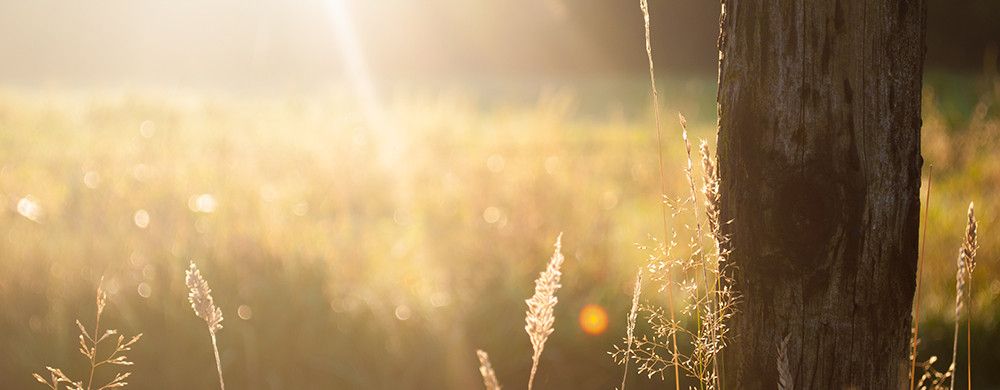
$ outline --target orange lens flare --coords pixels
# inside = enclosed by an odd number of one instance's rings
[[[604,333],[608,327],[608,316],[606,310],[601,306],[594,304],[588,304],[581,309],[579,316],[579,324],[582,330],[589,335],[597,336]]]

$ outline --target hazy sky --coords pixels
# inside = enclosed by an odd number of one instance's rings
[[[153,0],[112,0],[90,1],[33,0],[0,2],[0,52],[5,53],[0,65],[0,83],[115,86],[144,85],[217,86],[221,87],[253,85],[290,86],[336,81],[344,73],[328,1],[228,0],[179,1]],[[364,60],[376,76],[424,79],[464,77],[601,74],[627,71],[643,58],[640,12],[637,4],[612,1],[618,6],[608,7],[610,0],[426,0],[328,0],[346,2]],[[661,31],[680,32],[660,42],[664,51],[683,52],[682,63],[690,63],[692,42],[702,42],[701,58],[711,72],[717,10],[707,12],[708,28],[682,29],[672,22],[692,8],[682,6],[671,16],[663,15]]]
[[[645,68],[638,0],[200,0],[107,0],[85,1],[47,0],[0,0],[0,85],[94,87],[128,87],[299,88],[341,81],[345,73],[329,2],[344,1],[362,58],[374,78],[419,80],[497,78],[534,78],[641,75]],[[715,73],[719,4],[709,0],[659,0],[651,2],[658,69],[667,72],[680,70]],[[983,46],[1000,36],[1000,23],[979,20],[1000,15],[1000,2],[988,0],[930,0],[929,59],[933,62],[981,63]]]

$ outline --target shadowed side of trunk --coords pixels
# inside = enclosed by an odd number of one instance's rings
[[[745,389],[777,387],[776,350],[787,334],[789,338],[787,354],[795,389],[899,389],[908,386],[908,345],[917,256],[920,171],[920,109],[925,17],[924,1],[780,0],[766,1],[724,0],[720,36],[719,159],[722,188],[722,219],[732,221],[727,227],[740,292],[745,298],[734,324],[735,338],[725,357],[726,387]]]

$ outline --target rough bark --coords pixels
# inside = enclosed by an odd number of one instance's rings
[[[724,359],[725,385],[733,389],[774,389],[777,385],[776,351],[787,334],[789,369],[796,389],[899,389],[908,387],[908,345],[917,256],[920,171],[920,109],[924,46],[925,7],[924,0],[724,0],[720,35],[719,112],[720,119],[718,152],[723,195],[721,212],[731,238],[731,260],[737,270],[737,286],[744,298],[734,325],[735,337]]]

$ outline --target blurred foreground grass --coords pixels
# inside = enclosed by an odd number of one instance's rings
[[[382,110],[376,126],[366,126],[362,111],[341,96],[265,99],[151,93],[82,95],[78,93],[0,91],[0,381],[8,388],[33,388],[31,373],[49,365],[80,372],[74,318],[92,322],[94,288],[102,275],[110,295],[107,323],[129,333],[146,333],[134,352],[134,388],[212,388],[215,380],[211,347],[204,326],[188,307],[182,272],[191,259],[197,260],[227,318],[219,340],[227,384],[242,389],[381,388],[478,388],[476,347],[489,351],[502,384],[520,388],[530,367],[530,346],[523,329],[524,302],[560,231],[567,256],[554,336],[543,356],[537,384],[540,388],[611,389],[621,378],[606,352],[622,336],[634,269],[645,259],[633,244],[659,232],[655,140],[643,89],[638,85],[619,103],[608,103],[599,91],[548,90],[530,99],[491,99],[470,94],[401,92]],[[921,355],[949,356],[955,255],[963,233],[965,204],[976,200],[983,240],[974,286],[974,355],[980,368],[1000,364],[997,246],[992,233],[998,217],[994,195],[1000,186],[1000,78],[929,76],[924,115],[924,155],[935,171],[925,265]],[[692,123],[694,138],[714,139],[714,93],[712,80],[667,84],[665,114],[683,111]],[[664,130],[668,187],[683,194],[683,149],[677,124],[669,119]],[[601,305],[611,314],[610,328],[601,335],[587,335],[577,324],[577,314],[587,304]],[[973,369],[982,384],[1000,384],[1000,373]],[[629,387],[651,387],[654,383],[639,379]]]

